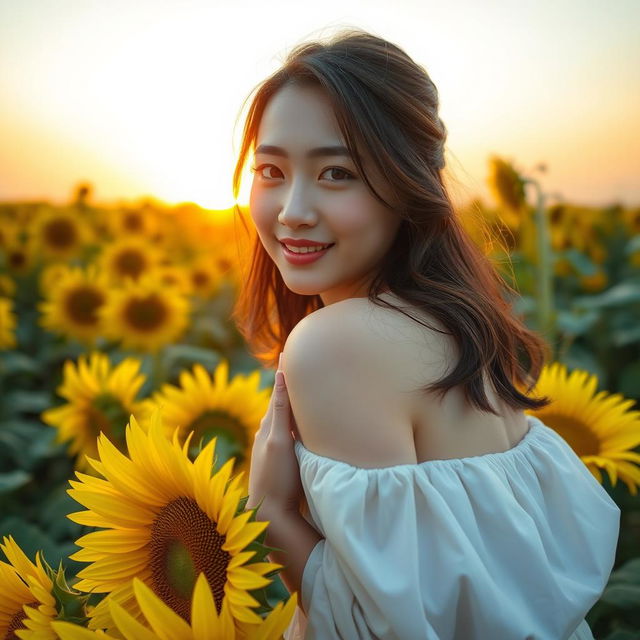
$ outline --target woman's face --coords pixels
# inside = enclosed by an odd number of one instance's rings
[[[368,286],[380,261],[392,244],[401,219],[372,195],[347,153],[312,151],[322,147],[346,146],[327,98],[319,88],[288,85],[277,92],[269,101],[263,114],[257,137],[253,180],[250,197],[250,211],[263,246],[275,263],[289,289],[301,295],[320,295],[325,306],[347,298],[366,296]],[[309,240],[323,244],[334,244],[328,250],[318,253],[315,260],[298,265],[280,241],[284,238]],[[388,189],[373,172],[370,159],[365,154],[362,158],[368,177],[380,195],[388,201]]]

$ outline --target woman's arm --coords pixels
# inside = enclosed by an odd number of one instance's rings
[[[313,548],[323,537],[301,516],[299,508],[304,495],[299,466],[294,449],[293,428],[297,429],[291,410],[283,372],[279,366],[268,410],[254,438],[249,479],[249,496],[245,506],[246,510],[257,508],[256,520],[269,522],[266,530],[265,545],[283,550],[273,552],[268,555],[270,561],[283,566],[279,574],[290,593],[298,592],[298,604],[303,609],[301,588],[304,569]]]
[[[256,520],[268,520],[269,524],[266,531],[265,544],[271,547],[277,547],[284,550],[271,552],[268,557],[271,562],[280,564],[284,567],[279,574],[289,592],[298,591],[298,604],[303,610],[301,589],[303,572],[309,556],[316,545],[323,538],[304,518],[300,513],[290,510],[285,510],[263,504],[256,515]]]

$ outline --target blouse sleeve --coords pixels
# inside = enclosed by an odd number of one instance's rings
[[[304,568],[300,595],[307,619],[306,640],[355,639],[413,640],[480,639],[556,640],[569,638],[601,595],[613,565],[621,511],[563,439],[541,423],[518,445],[505,453],[365,470],[314,453],[295,443],[310,514],[324,538],[315,545]]]

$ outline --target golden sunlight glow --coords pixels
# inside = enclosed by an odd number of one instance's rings
[[[68,201],[75,184],[82,180],[92,183],[96,200],[103,202],[152,196],[167,203],[194,202],[207,209],[227,209],[233,205],[232,176],[247,106],[243,103],[258,83],[274,71],[298,42],[326,37],[342,27],[363,28],[397,43],[419,64],[425,67],[438,88],[441,116],[448,130],[447,161],[463,200],[477,196],[489,197],[483,182],[489,155],[511,156],[525,172],[543,161],[549,166],[545,189],[582,202],[607,203],[614,199],[635,202],[640,196],[636,167],[640,158],[628,141],[640,135],[639,100],[632,62],[637,39],[630,10],[571,2],[558,9],[551,23],[543,6],[464,4],[465,21],[458,20],[462,7],[437,9],[409,0],[399,0],[399,10],[391,16],[385,6],[354,0],[346,8],[341,0],[329,0],[298,15],[287,0],[245,6],[196,0],[159,6],[150,0],[127,4],[126,20],[114,3],[86,0],[78,12],[63,11],[58,4],[13,3],[10,20],[0,21],[5,96],[0,106],[0,176],[0,200],[48,199],[59,204]],[[237,202],[247,205],[251,180],[247,173]],[[575,15],[579,14],[582,30],[574,35]]]

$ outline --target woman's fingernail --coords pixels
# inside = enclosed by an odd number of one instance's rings
[[[278,369],[278,370],[282,370],[282,360],[283,352],[281,352],[279,356]]]

